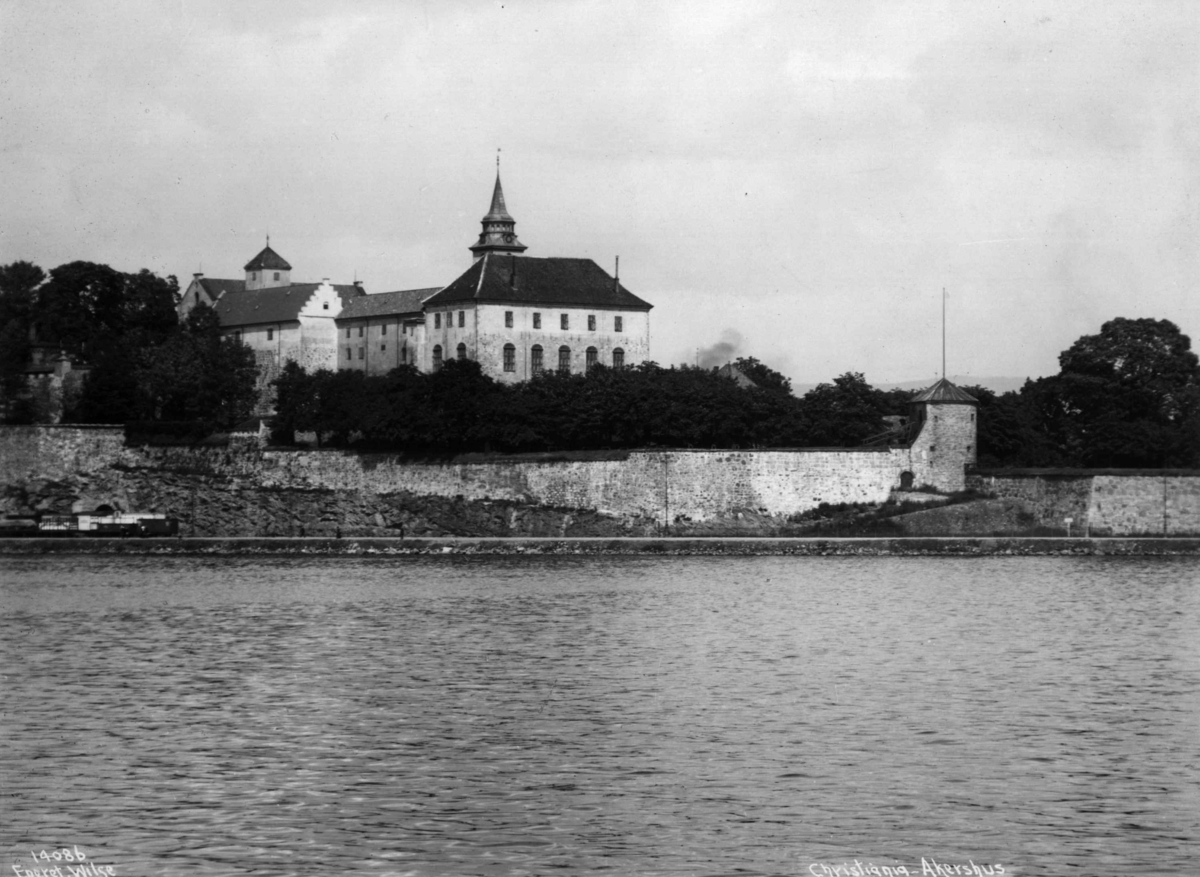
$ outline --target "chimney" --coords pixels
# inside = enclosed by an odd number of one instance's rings
[[[353,280],[353,286],[358,289],[363,289],[363,280]]]
[[[203,272],[194,272],[193,275],[194,280],[198,280],[204,276]]]

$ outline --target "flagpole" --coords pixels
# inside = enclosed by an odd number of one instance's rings
[[[946,291],[944,286],[943,289],[942,338],[942,379],[945,380],[946,376]]]

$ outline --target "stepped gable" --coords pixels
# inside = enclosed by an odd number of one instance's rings
[[[418,289],[366,294],[343,301],[343,309],[337,319],[354,319],[396,314],[419,313],[425,300],[439,291],[442,287]]]
[[[292,267],[268,245],[243,267],[245,271],[286,270],[290,271]]]
[[[592,260],[584,258],[544,258],[488,253],[450,284],[424,303],[430,306],[466,301],[536,305],[555,305],[649,311],[653,306],[631,293]]]
[[[321,283],[305,283],[241,291],[237,295],[224,295],[214,304],[222,326],[241,326],[259,323],[273,323],[297,321],[301,310]],[[344,309],[347,302],[365,295],[362,289],[353,285],[331,284],[341,300]]]
[[[914,403],[966,404],[979,405],[978,400],[944,378],[942,378],[933,385],[916,395],[910,402]]]

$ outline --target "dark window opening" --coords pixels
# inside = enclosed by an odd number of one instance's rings
[[[900,474],[900,487],[904,490],[908,490],[912,488],[914,480],[914,474],[910,471],[905,471]]]
[[[569,346],[564,345],[559,348],[558,371],[565,373],[570,373],[570,359],[571,355]]]
[[[560,318],[560,328],[563,330],[569,330],[569,314],[562,314]]]
[[[269,341],[273,340],[273,328],[268,328],[267,331],[267,340]]]
[[[587,320],[587,326],[589,331],[596,331],[596,319],[595,315],[588,315]]]
[[[458,326],[461,328],[465,326],[465,311],[458,311]]]
[[[465,343],[458,343],[456,350],[457,360],[465,360],[467,356],[467,349]]]
[[[597,363],[598,359],[598,350],[594,347],[589,347],[586,351],[586,369],[590,371]]]
[[[443,358],[441,345],[435,345],[433,349],[433,370],[436,371],[442,367]]]
[[[506,344],[503,349],[503,368],[505,372],[515,372],[515,347],[511,344]]]
[[[622,348],[615,348],[613,351],[613,368],[620,368],[624,366],[624,352]]]
[[[531,349],[531,369],[534,374],[540,373],[543,369],[543,348],[539,345],[534,345]]]
[[[505,324],[506,328],[513,328],[513,311],[505,311]]]
[[[541,314],[535,312],[533,315],[533,329],[541,329]]]
[[[614,330],[617,332],[623,332],[623,316],[616,316],[614,319]]]

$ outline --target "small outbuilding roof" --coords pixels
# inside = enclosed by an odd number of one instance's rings
[[[438,292],[442,287],[416,289],[367,294],[346,301],[338,320],[374,317],[390,315],[421,313],[423,301]]]
[[[427,307],[466,301],[542,305],[589,306],[629,310],[650,310],[653,306],[631,293],[592,260],[583,258],[543,258],[494,253],[487,253],[458,278],[426,301]]]
[[[933,385],[914,396],[911,401],[917,403],[965,404],[978,405],[978,400],[944,378],[942,378]]]

